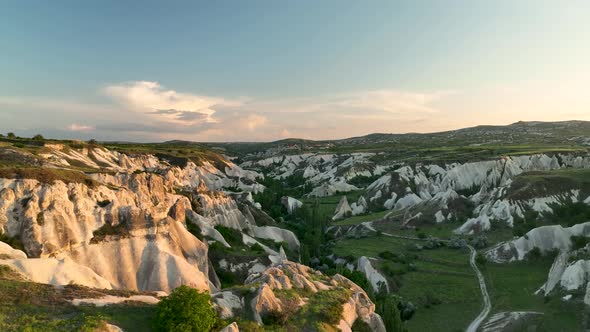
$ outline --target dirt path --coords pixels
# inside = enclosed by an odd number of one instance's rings
[[[491,303],[487,289],[484,276],[483,275],[477,266],[475,259],[477,255],[477,251],[472,246],[468,245],[467,246],[471,252],[469,262],[471,266],[477,277],[482,295],[484,305],[482,310],[479,314],[471,323],[467,328],[465,332],[476,332],[480,326],[489,314],[491,310]],[[426,239],[421,239],[416,237],[412,237],[395,235],[387,233],[380,233],[383,235],[391,237],[404,239],[411,240],[423,241]],[[376,229],[372,226],[372,222],[366,222],[362,224],[368,229],[376,232]],[[448,241],[442,240],[444,242]]]
[[[482,310],[478,316],[473,320],[466,330],[466,332],[476,332],[479,327],[489,314],[491,310],[491,303],[487,289],[485,279],[476,264],[475,260],[477,252],[472,246],[467,245],[471,252],[470,260],[470,264],[476,274],[479,282],[480,288],[484,302],[484,306]]]

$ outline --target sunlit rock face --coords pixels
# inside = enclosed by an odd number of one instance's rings
[[[34,280],[56,284],[78,283],[94,287],[139,290],[169,291],[183,284],[203,290],[216,290],[209,279],[208,246],[186,230],[187,216],[194,216],[215,236],[214,225],[222,225],[251,232],[261,237],[288,242],[296,249],[300,243],[291,232],[268,226],[260,227],[239,209],[235,199],[221,192],[225,188],[242,188],[247,193],[261,191],[264,187],[255,182],[258,173],[244,170],[228,161],[223,172],[206,161],[200,167],[189,161],[184,167],[173,166],[151,155],[130,156],[100,148],[76,150],[53,146],[44,156],[48,167],[82,165],[108,171],[91,174],[94,183],[66,183],[59,181],[44,183],[30,179],[0,179],[0,230],[8,236],[18,238],[23,244],[28,257],[12,257],[9,264],[26,276],[33,270],[45,272],[36,274]],[[194,192],[199,203],[199,212],[192,211],[193,203],[182,191]],[[222,236],[218,241],[225,242]]]
[[[289,315],[307,305],[310,297],[319,292],[342,291],[347,295],[342,304],[342,315],[336,327],[343,331],[350,331],[355,320],[360,319],[368,323],[372,331],[385,332],[385,328],[381,317],[375,313],[375,305],[370,299],[364,290],[346,278],[338,274],[332,277],[327,276],[306,266],[283,259],[262,271],[253,273],[246,279],[245,285],[250,287],[250,293],[254,295],[248,304],[245,297],[242,293],[223,292],[214,296],[213,300],[219,310],[226,319],[242,314],[249,313],[253,315],[252,319],[262,325],[264,316],[274,313],[282,313]],[[295,295],[287,299],[282,296],[282,291],[288,291]]]

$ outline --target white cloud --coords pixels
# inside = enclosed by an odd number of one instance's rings
[[[245,119],[245,127],[249,129],[251,131],[267,123],[267,118],[256,114],[249,114]]]
[[[344,93],[318,96],[302,98],[252,102],[250,107],[274,113],[300,113],[323,112],[331,112],[335,113],[344,110],[349,111],[353,110],[358,111],[375,111],[391,113],[434,113],[439,111],[431,105],[441,99],[454,93],[449,91],[437,91],[429,93],[421,93],[390,89],[356,91]]]
[[[68,126],[67,127],[68,130],[73,131],[91,131],[95,129],[93,126],[76,124],[77,123],[73,123]]]
[[[242,102],[235,100],[228,100],[223,98],[203,96],[187,93],[183,93],[165,88],[157,82],[145,81],[132,81],[108,86],[103,89],[104,93],[122,106],[130,110],[146,114],[152,118],[163,119],[185,125],[199,123],[211,123],[216,121],[213,117],[216,111],[215,108],[221,106],[239,106]]]

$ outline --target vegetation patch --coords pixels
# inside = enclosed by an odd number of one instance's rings
[[[100,243],[98,242],[104,241],[107,236],[116,236],[124,238],[129,236],[129,231],[125,222],[120,222],[114,226],[110,223],[106,223],[102,226],[94,231],[93,232],[93,237],[90,241],[91,244]]]
[[[64,169],[44,168],[22,167],[24,168],[16,167],[7,167],[3,168],[0,168],[0,178],[19,179],[33,179],[46,184],[51,184],[56,181],[61,181],[67,184],[72,183],[81,183],[91,187],[95,187],[99,185],[99,183],[93,180],[83,173],[78,171]]]
[[[12,248],[20,250],[25,251],[24,245],[23,244],[19,238],[15,237],[11,237],[3,233],[0,233],[0,241],[5,243],[11,246]]]

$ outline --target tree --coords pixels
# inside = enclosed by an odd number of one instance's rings
[[[9,132],[8,134],[7,132],[7,137],[12,139],[16,138],[16,136],[13,132]]]
[[[40,134],[38,134],[32,137],[34,138],[31,139],[38,141],[43,141],[44,139],[44,137]]]
[[[387,332],[398,332],[403,331],[403,326],[400,311],[398,307],[398,300],[393,296],[388,294],[386,295],[382,293],[377,299],[376,308],[377,313],[382,317]]]
[[[161,300],[157,306],[153,322],[154,330],[159,331],[184,332],[210,332],[215,325],[217,320],[217,314],[213,308],[210,301],[211,299],[209,294],[205,292],[202,293],[190,287],[184,285],[177,288],[167,297]]]

